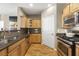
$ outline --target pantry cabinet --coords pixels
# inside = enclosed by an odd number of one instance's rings
[[[7,49],[4,49],[0,51],[0,56],[7,56]]]
[[[30,34],[30,42],[28,43],[32,44],[37,43],[41,43],[41,34]]]

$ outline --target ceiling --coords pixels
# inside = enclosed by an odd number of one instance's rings
[[[35,3],[33,7],[31,7],[30,8],[29,3],[0,3],[0,14],[3,15],[17,15],[17,8],[19,7],[23,8],[23,9],[26,13],[30,15],[35,14],[40,14],[41,12],[42,11],[47,8],[48,8],[48,3]]]

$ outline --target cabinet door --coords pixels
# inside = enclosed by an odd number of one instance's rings
[[[24,40],[21,44],[21,56],[23,56],[26,52],[26,46],[27,48],[25,38]]]
[[[70,12],[72,12],[72,13],[78,10],[79,10],[79,4],[77,3],[71,3],[70,6]]]
[[[39,34],[30,34],[30,41],[31,45],[33,43],[41,43],[41,35]]]
[[[40,28],[41,26],[41,20],[32,20],[32,28]]]
[[[20,45],[20,43],[24,40],[21,40],[8,47],[8,52],[10,52],[16,48],[16,47]]]
[[[64,17],[68,16],[70,12],[69,7],[69,5],[67,5],[63,10],[63,15]]]
[[[76,45],[76,56],[79,56],[79,45]]]
[[[7,54],[7,49],[3,49],[5,50],[0,51],[0,56],[7,56],[8,52]]]
[[[28,24],[27,17],[26,16],[22,16],[21,19],[21,28],[26,28],[28,26],[27,22]]]
[[[62,28],[64,25],[64,18],[63,13],[61,17],[63,18],[61,18]]]
[[[20,56],[20,46],[18,46],[7,55],[11,56]]]

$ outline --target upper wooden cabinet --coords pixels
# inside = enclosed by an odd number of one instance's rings
[[[29,45],[28,46],[29,42],[28,44],[27,38],[26,40],[25,37],[20,45],[21,51],[21,57],[22,55],[23,57],[28,49]]]
[[[28,26],[28,17],[24,16],[21,16],[21,28],[27,28]]]
[[[63,16],[65,17],[69,15],[70,11],[70,6],[68,4],[63,10]]]
[[[41,21],[39,20],[32,20],[32,28],[40,28],[41,26]]]
[[[73,13],[79,10],[79,4],[77,3],[70,3],[72,4],[68,4],[63,10],[62,17],[62,24],[63,26],[61,27],[66,28],[72,28],[72,25],[68,25],[64,24],[64,22],[65,18],[70,17],[72,14],[73,16]]]
[[[77,3],[71,3],[70,6],[70,12],[72,13],[78,10],[79,10],[79,4]]]
[[[41,17],[39,16],[30,16],[29,19],[29,28],[41,28]]]

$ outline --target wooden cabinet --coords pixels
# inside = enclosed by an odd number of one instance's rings
[[[30,45],[29,44],[28,38],[24,38],[20,40],[8,47],[0,51],[0,56],[24,56]]]
[[[79,56],[79,45],[76,45],[76,56]]]
[[[30,42],[28,42],[32,44],[35,43],[41,43],[41,34],[30,34]]]
[[[16,48],[11,51],[8,55],[11,56],[20,56],[20,47],[18,45]]]
[[[63,13],[61,17],[62,29],[64,25],[64,18]]]
[[[26,45],[27,43],[25,38],[24,38],[20,45],[21,51],[21,56],[25,55],[25,54],[27,50],[25,49],[29,46]]]
[[[21,28],[27,28],[28,26],[28,17],[24,16],[21,16]]]
[[[21,40],[8,47],[8,54],[10,52],[20,45],[20,43],[24,40]]]
[[[28,47],[26,39],[25,38],[21,40],[12,45],[8,47],[8,55],[11,56],[24,56],[24,55],[26,52]]]
[[[63,10],[63,16],[65,17],[69,15],[70,11],[70,6],[68,4]]]
[[[3,50],[0,51],[0,56],[7,56],[7,49],[5,49]]]
[[[29,43],[27,38],[24,38],[20,45],[21,51],[21,56],[24,56],[27,51],[29,47]]]
[[[32,20],[32,28],[40,28],[41,26],[41,20]]]
[[[29,19],[29,28],[40,28],[41,26],[41,17],[39,16],[30,16]]]
[[[77,3],[71,3],[70,6],[70,12],[72,13],[78,10],[79,10],[79,4]]]
[[[20,45],[22,40],[19,41],[12,45],[8,47],[8,55],[11,56],[20,56],[21,54]]]

